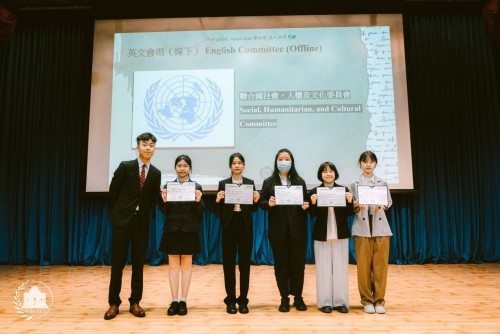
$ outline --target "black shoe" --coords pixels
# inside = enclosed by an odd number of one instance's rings
[[[175,301],[173,301],[170,305],[170,306],[167,311],[167,315],[171,316],[176,315],[178,314],[179,310],[179,302]]]
[[[307,306],[306,305],[304,302],[302,297],[296,297],[294,300],[293,306],[299,311],[305,311],[307,310]]]
[[[324,306],[320,308],[320,311],[324,313],[332,313],[332,308],[329,306]]]
[[[278,309],[280,313],[281,312],[288,312],[290,311],[290,307],[289,298],[281,298],[281,303]]]
[[[187,306],[186,302],[184,301],[180,301],[178,307],[178,315],[182,316],[187,314],[188,313]]]
[[[249,313],[249,310],[247,305],[245,304],[239,304],[239,311],[241,314],[245,314]]]
[[[343,306],[333,307],[333,310],[335,310],[339,312],[340,313],[348,313],[348,308],[346,306],[342,305]]]
[[[230,303],[228,304],[227,305],[226,310],[228,314],[235,314],[237,313],[237,309],[235,304],[234,303]]]

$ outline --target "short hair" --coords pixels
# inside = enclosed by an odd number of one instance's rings
[[[376,163],[378,163],[376,155],[371,151],[364,151],[360,156],[358,162],[358,164],[360,164],[368,159],[369,159],[375,162]]]
[[[157,142],[157,138],[152,134],[148,132],[146,132],[141,134],[136,138],[138,146],[142,140],[146,142],[150,140],[154,142],[152,143],[156,143]]]
[[[245,160],[242,154],[238,152],[231,154],[229,158],[229,167],[231,167],[232,163],[235,158],[239,158],[244,164],[245,162]]]
[[[320,182],[323,182],[322,176],[322,172],[328,167],[335,173],[335,176],[334,181],[338,179],[339,178],[339,174],[337,169],[335,165],[333,163],[329,162],[322,162],[324,163],[320,164],[319,169],[318,167],[317,177]]]
[[[183,155],[179,155],[175,160],[174,166],[176,166],[179,161],[184,160],[189,166],[192,171],[192,162],[190,157],[186,155],[182,154]]]

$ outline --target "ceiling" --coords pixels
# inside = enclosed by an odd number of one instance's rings
[[[245,2],[234,0],[220,0],[184,3],[175,1],[161,0],[0,0],[0,4],[14,12],[25,13],[39,13],[88,12],[97,19],[117,18],[185,17],[230,16],[279,15],[345,14],[360,13],[396,13],[411,10],[461,10],[481,5],[492,0],[299,0],[253,0]]]

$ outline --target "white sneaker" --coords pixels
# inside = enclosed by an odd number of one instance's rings
[[[374,314],[375,312],[375,310],[374,305],[370,304],[366,304],[368,305],[364,305],[364,312],[370,314]]]
[[[376,305],[375,308],[375,312],[379,314],[385,314],[386,312],[386,310],[384,306],[380,305]]]

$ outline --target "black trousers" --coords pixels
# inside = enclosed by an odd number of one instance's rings
[[[115,305],[119,306],[121,303],[120,294],[122,283],[123,270],[126,264],[128,255],[129,243],[131,248],[132,273],[131,284],[131,294],[129,300],[130,304],[139,303],[142,298],[143,290],[143,270],[149,234],[149,229],[139,222],[137,215],[134,215],[133,219],[126,226],[112,226],[111,263],[111,276],[109,290],[108,301],[109,305]]]
[[[248,298],[251,258],[251,254],[253,243],[253,226],[245,226],[241,212],[234,212],[229,226],[222,228],[222,237],[223,265],[225,288],[227,296],[224,300],[225,304],[234,303],[248,305]],[[235,270],[237,256],[239,261],[240,285],[240,293],[238,298],[236,298],[236,274]]]
[[[284,239],[269,239],[273,253],[274,261],[274,269],[277,285],[282,298],[286,298],[290,295],[297,297],[302,297],[304,281],[305,263],[306,243],[306,239],[294,239],[288,234]]]

